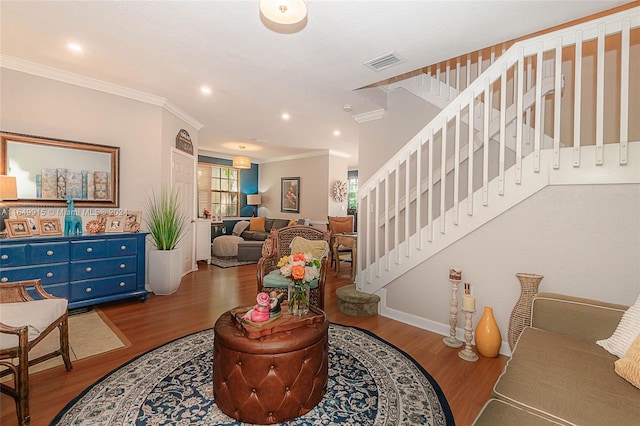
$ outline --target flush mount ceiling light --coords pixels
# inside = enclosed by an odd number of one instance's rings
[[[67,46],[70,50],[75,52],[79,53],[83,51],[83,47],[82,46],[78,44],[73,42],[69,42]]]
[[[298,23],[305,19],[307,15],[307,8],[306,1],[302,0],[260,0],[260,11],[265,18],[278,24],[290,25]]]

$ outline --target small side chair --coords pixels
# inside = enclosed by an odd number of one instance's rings
[[[71,371],[72,365],[69,354],[68,315],[68,301],[63,298],[58,298],[45,291],[40,280],[25,281],[0,283],[0,367],[5,367],[0,373],[0,377],[13,374],[14,387],[0,382],[0,391],[14,398],[16,403],[16,409],[19,425],[28,425],[30,421],[29,404],[29,366],[57,357],[62,356],[66,369]],[[60,339],[60,347],[54,351],[29,361],[29,351],[57,328],[59,329]]]
[[[271,230],[270,238],[265,241],[263,249],[263,256],[259,261],[257,267],[257,292],[263,291],[269,293],[273,291],[285,295],[283,300],[287,300],[287,294],[288,286],[284,285],[276,287],[271,287],[270,284],[265,282],[265,278],[269,273],[278,269],[277,264],[281,257],[291,255],[291,244],[295,237],[300,237],[310,241],[320,240],[325,241],[328,247],[329,237],[329,232],[325,231],[310,226],[298,225]],[[327,268],[327,256],[321,259],[320,275],[317,288],[311,288],[310,295],[310,303],[324,310],[324,292]]]

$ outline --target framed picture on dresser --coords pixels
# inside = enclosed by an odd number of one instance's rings
[[[31,235],[29,222],[25,219],[5,219],[5,223],[7,232],[10,238],[27,237]]]
[[[40,217],[38,219],[38,225],[39,233],[44,236],[49,235],[62,235],[63,231],[60,218],[56,218]]]

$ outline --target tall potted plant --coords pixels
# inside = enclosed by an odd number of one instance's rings
[[[179,193],[164,187],[158,192],[154,189],[147,202],[144,220],[156,249],[149,250],[149,290],[158,295],[166,295],[174,293],[179,287],[182,276],[182,249],[176,246],[186,232],[186,218],[179,205]]]

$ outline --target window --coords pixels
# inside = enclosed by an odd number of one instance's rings
[[[357,170],[355,173],[350,170],[348,178],[348,207],[347,205],[348,210],[357,211],[357,201],[358,183],[358,179]]]
[[[198,163],[198,170],[199,212],[201,216],[205,210],[209,210],[212,216],[221,216],[226,217],[239,215],[239,171],[230,166],[225,166],[202,163]]]

